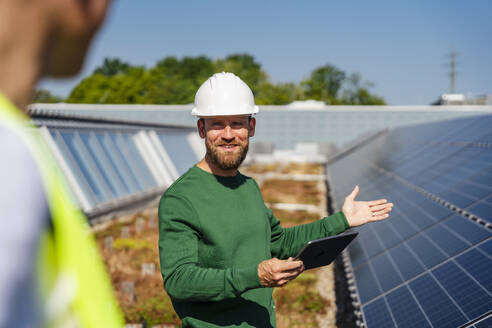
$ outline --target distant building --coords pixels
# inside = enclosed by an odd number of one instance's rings
[[[286,109],[317,109],[315,108],[323,109],[327,109],[327,106],[325,102],[311,99],[307,100],[299,101],[294,101],[283,107]]]
[[[467,98],[467,104],[478,105],[492,105],[492,94],[487,95],[483,94],[485,95],[481,95],[474,97]]]
[[[465,103],[465,96],[462,94],[442,94],[437,101],[432,104],[433,105],[464,105]]]
[[[492,105],[492,95],[486,95],[470,96],[466,96],[463,94],[442,94],[436,102],[432,103],[432,105]]]

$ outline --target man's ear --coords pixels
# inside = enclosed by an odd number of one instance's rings
[[[249,137],[253,137],[255,133],[256,119],[253,117],[251,117],[249,121]]]
[[[197,127],[199,135],[202,139],[204,139],[206,135],[205,130],[205,122],[203,118],[200,118],[197,122]]]

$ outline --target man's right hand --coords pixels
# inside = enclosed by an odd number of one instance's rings
[[[277,258],[271,258],[273,259],[266,260],[262,262],[258,265],[258,274],[261,284],[266,287],[281,287],[287,284],[291,280],[296,278],[304,269],[303,262],[299,260],[295,260],[292,258],[285,260],[281,260]]]

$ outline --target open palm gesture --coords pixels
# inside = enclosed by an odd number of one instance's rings
[[[357,185],[352,192],[346,197],[343,205],[342,210],[351,228],[373,221],[376,221],[388,218],[393,206],[393,203],[388,203],[386,199],[375,200],[371,201],[354,201],[359,192],[359,188]]]

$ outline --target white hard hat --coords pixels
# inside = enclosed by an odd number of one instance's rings
[[[195,97],[194,107],[190,113],[199,117],[216,116],[247,115],[256,114],[260,109],[255,105],[253,93],[246,83],[245,83],[238,77],[232,73],[221,72],[223,73],[216,73],[203,83],[198,90]]]

